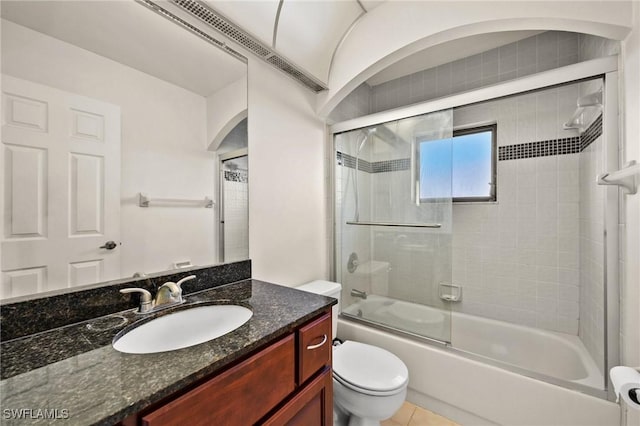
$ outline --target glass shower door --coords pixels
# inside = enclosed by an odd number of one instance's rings
[[[249,258],[248,235],[248,155],[230,156],[221,160],[220,221],[220,257],[223,262],[232,262]]]
[[[451,310],[448,298],[456,298],[456,290],[451,285],[452,200],[451,196],[452,112],[447,110],[380,124],[335,135],[337,161],[336,174],[336,277],[343,285],[343,315],[421,337],[447,342],[451,340]]]

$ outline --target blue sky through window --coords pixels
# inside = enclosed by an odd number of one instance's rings
[[[473,198],[477,197],[488,198],[491,194],[492,168],[492,132],[489,130],[480,132],[465,134],[446,139],[420,142],[420,199],[437,198]]]

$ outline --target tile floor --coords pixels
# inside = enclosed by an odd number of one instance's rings
[[[461,426],[453,421],[427,410],[410,403],[405,402],[399,410],[389,419],[381,422],[381,426]]]

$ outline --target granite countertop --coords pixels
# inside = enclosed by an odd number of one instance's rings
[[[122,329],[141,318],[131,310],[121,312],[1,343],[0,419],[2,424],[38,424],[61,423],[67,425],[114,424],[156,402],[210,375],[268,343],[288,333],[335,303],[335,299],[255,280],[245,280],[185,296],[186,303],[203,302],[237,303],[251,308],[254,314],[249,321],[235,331],[208,342],[175,351],[145,355],[119,353],[111,347],[112,338]],[[21,412],[28,417],[21,420],[11,419],[8,410],[33,410]],[[45,409],[58,416],[58,420],[43,419],[40,411]]]

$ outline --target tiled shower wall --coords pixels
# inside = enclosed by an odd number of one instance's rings
[[[497,203],[455,203],[453,210],[453,281],[464,288],[463,302],[454,305],[455,310],[514,323],[577,335],[579,314],[579,248],[578,239],[579,189],[578,156],[579,143],[576,130],[564,131],[561,125],[571,117],[580,90],[577,84],[526,95],[459,108],[454,111],[454,126],[493,122],[497,123],[498,145],[504,159],[497,163]],[[505,147],[539,141],[550,141],[543,145],[554,147],[559,139],[567,139],[565,154],[539,156],[544,151],[513,154],[518,150]]]
[[[587,220],[585,212],[580,217],[579,196],[586,191],[578,185],[580,173],[587,174],[587,166],[595,163],[583,160],[599,149],[596,141],[585,153],[499,161],[498,166],[498,190],[499,204],[469,205],[457,204],[454,210],[454,280],[463,281],[466,286],[464,300],[457,309],[548,329],[578,334],[579,318],[595,317],[580,325],[580,334],[597,361],[601,359],[593,342],[601,341],[595,323],[602,325],[596,305],[602,310],[602,303],[593,297],[580,296],[580,270],[586,261],[580,262],[580,250],[587,239],[580,233],[578,224]],[[367,96],[370,104],[369,113],[405,105],[585,60],[617,53],[618,44],[601,38],[560,32],[548,32],[469,58],[382,84],[371,88],[364,84],[346,98],[336,111],[336,121],[365,115]],[[577,136],[575,131],[569,132],[562,130],[562,125],[573,113],[577,97],[583,94],[573,86],[490,103],[491,107],[482,109],[462,108],[455,115],[456,125],[498,121],[498,141],[501,146]],[[593,190],[591,177],[583,184]],[[492,118],[487,115],[488,109],[494,112]]]
[[[411,202],[411,177],[408,157],[410,152],[409,144],[392,145],[382,139],[372,138],[360,153],[358,165],[358,180],[359,220],[402,223],[417,223],[436,222],[442,224],[442,228],[434,231],[420,229],[345,225],[347,221],[355,220],[355,196],[354,189],[355,161],[352,148],[360,145],[359,132],[355,132],[355,139],[349,144],[339,144],[336,172],[336,237],[339,242],[337,253],[339,260],[337,268],[337,278],[346,290],[343,294],[343,307],[357,300],[348,295],[351,288],[375,294],[445,308],[446,304],[438,298],[438,283],[451,281],[451,260],[449,255],[451,248],[451,203],[434,203],[428,207],[424,203],[419,207]],[[357,253],[359,264],[355,271],[348,272],[346,267],[350,253]]]
[[[363,83],[346,97],[330,114],[330,121],[338,122],[369,114],[469,90],[578,62],[619,53],[619,42],[599,37],[568,32],[549,31],[510,44],[433,68],[422,71],[374,86]]]
[[[578,62],[578,48],[579,38],[577,33],[549,31],[504,46],[390,81],[373,87],[371,95],[371,112],[377,112],[452,94],[474,89]]]
[[[371,112],[370,108],[371,96],[371,88],[365,83],[363,83],[346,97],[330,114],[329,119],[333,122],[341,122],[353,118],[367,115]]]
[[[224,216],[225,220],[224,227],[224,262],[230,262],[249,258],[248,237],[248,188],[247,171],[238,169],[233,171],[225,170],[224,175]]]
[[[335,166],[335,206],[334,215],[335,219],[336,263],[336,280],[343,285],[343,289],[356,288],[368,291],[368,276],[362,274],[366,269],[367,265],[371,265],[373,259],[370,229],[363,226],[346,226],[345,221],[354,219],[356,193],[354,191],[355,168],[342,167],[342,159],[336,163],[335,152],[332,152],[331,164]],[[363,170],[363,166],[359,163],[358,178],[358,189],[359,211],[362,218],[370,218],[370,173]],[[342,136],[336,145],[336,151],[354,156],[353,148],[359,144],[360,140],[353,141],[348,136]],[[351,253],[357,253],[359,265],[357,274],[351,274],[347,272],[348,259]],[[352,301],[347,291],[343,291],[343,306],[349,305]],[[364,147],[360,158],[369,158],[369,147]],[[363,279],[367,285],[363,285]]]
[[[580,279],[581,283],[580,306],[580,323],[579,336],[598,366],[602,371],[604,364],[605,320],[605,298],[604,235],[604,204],[605,188],[594,184],[593,179],[596,175],[605,172],[603,139],[600,135],[592,144],[580,154],[580,253]],[[580,59],[584,60],[617,54],[620,50],[619,42],[592,36],[581,36],[579,48]],[[619,236],[621,244],[619,246],[619,259],[624,259],[624,227],[625,197],[620,197]],[[601,88],[601,82],[587,82],[581,85],[581,96],[594,92]],[[587,126],[598,118],[598,111],[587,110],[583,118]],[[623,158],[621,151],[618,157]]]
[[[388,295],[407,300],[414,300],[438,306],[437,285],[444,275],[432,272],[439,268],[452,268],[452,281],[464,287],[463,301],[452,306],[458,311],[530,326],[578,335],[580,313],[580,155],[580,139],[576,130],[563,130],[562,126],[573,114],[576,100],[580,95],[580,85],[576,84],[525,95],[454,109],[454,127],[466,127],[491,123],[497,123],[498,145],[501,159],[497,165],[498,203],[453,203],[453,246],[451,262],[430,262],[439,251],[432,249],[443,244],[415,240],[420,235],[407,232],[401,234],[345,228],[350,235],[339,234],[338,238],[361,256],[361,263],[386,259],[390,262]],[[409,202],[408,170],[375,173],[375,166],[368,171],[359,171],[361,214],[368,217],[370,211],[381,217],[378,206],[395,206],[400,209]],[[340,196],[336,207],[339,212],[342,202],[353,203],[352,194],[344,199]],[[366,147],[360,159],[376,159]],[[433,282],[425,283],[425,276],[441,277]],[[338,176],[344,191],[345,175]],[[342,253],[342,263],[346,264],[348,253]],[[383,199],[395,193],[393,202]],[[354,173],[353,168],[338,173]],[[595,250],[594,256],[602,255]]]
[[[593,177],[603,172],[603,137],[599,136],[586,149],[581,152],[579,157],[580,183],[579,237],[580,251],[580,306],[579,310],[580,318],[579,336],[601,370],[604,364],[604,342],[605,336],[604,327],[605,323],[604,318],[605,297],[604,278],[605,271],[604,262],[604,232],[605,228],[604,219],[604,201],[605,191],[604,187],[596,185]]]

